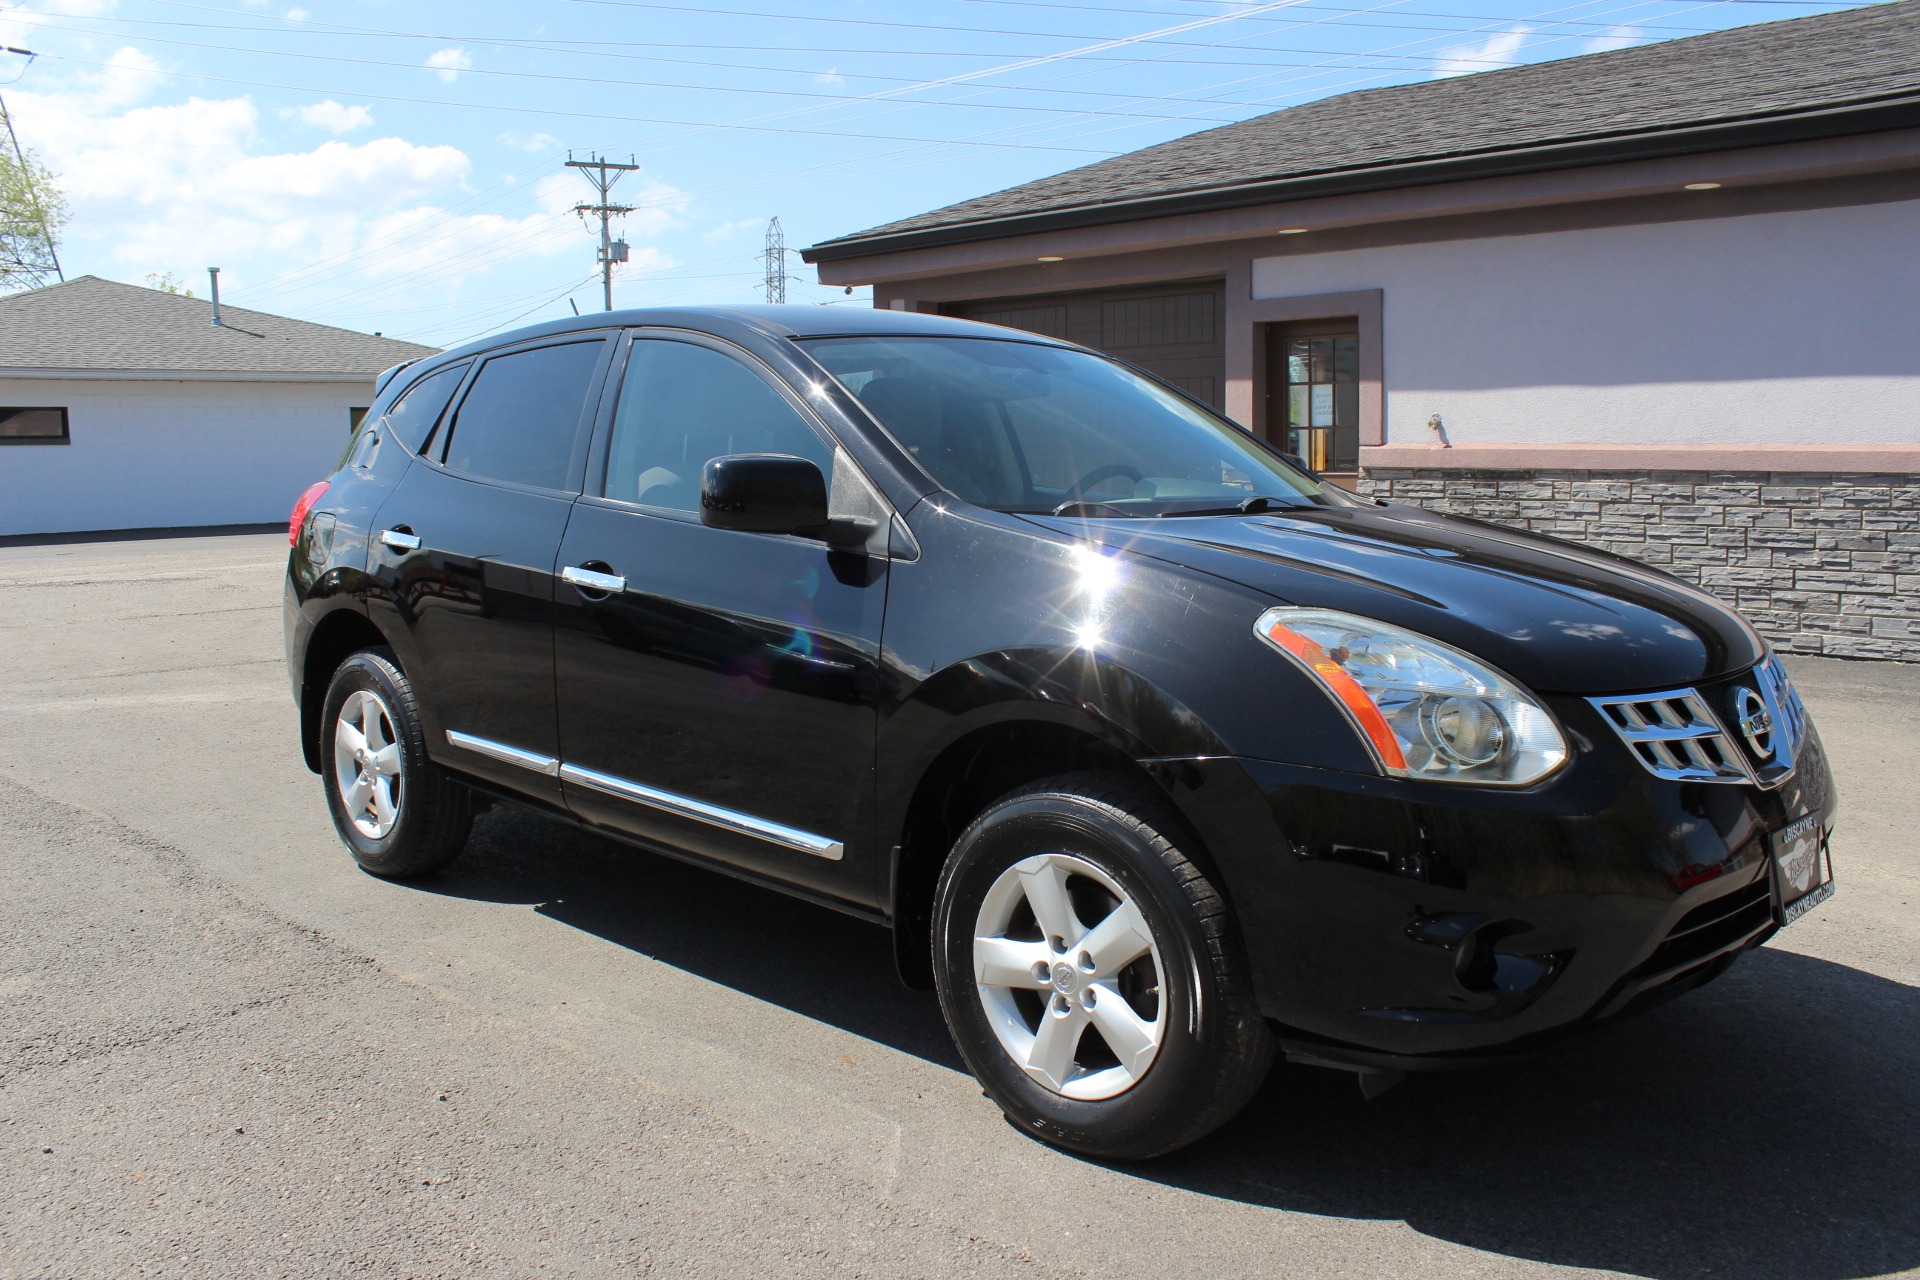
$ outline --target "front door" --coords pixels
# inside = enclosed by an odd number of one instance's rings
[[[562,584],[556,602],[556,668],[563,783],[567,803],[584,819],[840,898],[870,903],[873,862],[859,824],[869,821],[886,563],[803,538],[708,529],[698,519],[700,472],[707,459],[730,453],[782,453],[807,458],[833,474],[833,448],[793,396],[770,375],[720,343],[640,336],[632,344],[611,429],[601,492],[578,502],[558,562],[580,585]]]
[[[485,360],[460,403],[378,512],[370,552],[373,620],[390,639],[403,668],[420,691],[430,754],[463,771],[558,803],[558,735],[553,702],[552,610],[555,560],[573,502],[589,419],[590,395],[610,342],[599,336],[507,352]]]

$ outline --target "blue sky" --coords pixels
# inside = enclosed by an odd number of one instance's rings
[[[223,297],[235,304],[439,345],[601,304],[592,234],[569,209],[592,194],[564,160],[595,151],[642,166],[616,189],[633,260],[616,274],[615,305],[742,302],[760,297],[764,230],[776,215],[794,248],[1195,131],[1340,92],[1544,60],[1848,6],[1815,0],[1587,0],[1280,0],[683,0],[468,0],[452,3],[393,0],[31,0],[0,6],[0,42],[34,50],[34,60],[0,54],[0,84],[21,139],[58,173],[73,213],[61,254],[67,271],[135,282],[167,272],[204,295],[206,266],[222,267]],[[865,295],[820,287],[794,254],[789,300],[866,306]]]

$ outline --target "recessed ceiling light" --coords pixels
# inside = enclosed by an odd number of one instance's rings
[[[1720,182],[1698,182],[1685,184],[1685,190],[1699,191],[1719,189],[1722,185]]]
[[[1305,233],[1310,229],[1305,227],[1291,227],[1278,230],[1278,234],[1286,235],[1301,234]]]
[[[1050,263],[1064,261],[1063,257],[1059,255],[1041,255],[1036,260],[1043,263]]]

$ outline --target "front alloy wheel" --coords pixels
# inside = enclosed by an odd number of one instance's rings
[[[1141,784],[1106,774],[1073,774],[1022,787],[986,807],[954,844],[936,892],[933,933],[936,984],[950,1030],[970,1069],[1013,1124],[1049,1143],[1108,1160],[1161,1155],[1202,1137],[1237,1112],[1264,1077],[1273,1055],[1273,1038],[1256,1006],[1234,915],[1198,860],[1192,837],[1161,796]]]
[[[1149,928],[1137,905],[1111,876],[1084,858],[1053,852],[1027,857],[1007,868],[990,887],[980,909],[974,937],[974,975],[985,1014],[1003,1049],[1040,1085],[1067,1098],[1101,1100],[1117,1096],[1138,1083],[1155,1062],[1165,1029],[1166,1007],[1160,996],[1162,963]]]

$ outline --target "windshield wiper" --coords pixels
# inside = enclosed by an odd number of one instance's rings
[[[1070,516],[1088,517],[1104,515],[1116,516],[1125,518],[1135,514],[1119,507],[1113,503],[1104,501],[1077,499],[1072,499],[1061,504],[1053,509],[1050,514],[1055,517]]]
[[[1203,516],[1258,514],[1274,508],[1293,505],[1283,500],[1263,495],[1253,495],[1232,506],[1196,508],[1172,510],[1159,513],[1162,518]]]

